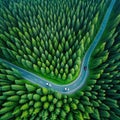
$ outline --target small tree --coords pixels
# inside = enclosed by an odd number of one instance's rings
[[[66,112],[66,113],[70,112],[70,107],[67,103],[65,106],[64,104],[64,109]]]
[[[75,71],[73,67],[71,70],[71,74],[74,75],[75,73]]]
[[[48,98],[47,98],[50,103],[53,99],[53,95],[48,95]]]
[[[36,72],[39,72],[39,67],[35,64],[33,64],[33,67]]]
[[[77,105],[75,103],[71,103],[71,107],[74,111],[75,110],[77,109]]]
[[[72,74],[69,74],[68,77],[69,80],[72,80]]]
[[[47,101],[47,97],[46,96],[42,96],[44,97],[41,97],[41,102],[46,102]]]
[[[66,52],[69,48],[69,44],[68,41],[66,41],[65,46],[65,47]]]
[[[50,73],[50,71],[48,67],[46,67],[46,73]]]
[[[69,113],[67,119],[70,120],[74,120],[73,114],[71,113]]]
[[[49,107],[49,111],[51,112],[54,111],[54,105],[52,103]]]
[[[67,79],[66,78],[66,74],[64,73],[62,77],[63,80]]]
[[[45,68],[41,67],[41,72],[44,73],[45,73]]]
[[[31,62],[27,60],[26,61],[26,66],[27,64],[28,68],[32,68],[32,62]]]
[[[43,88],[42,87],[42,91],[43,95],[47,95],[49,91],[47,90],[49,89]]]
[[[73,63],[72,59],[71,58],[68,62],[69,66],[72,67]]]
[[[61,99],[62,98],[62,94],[58,92],[54,92],[56,93],[54,94],[57,99]]]
[[[59,69],[55,68],[55,73],[56,77],[58,74],[58,70]]]
[[[39,55],[39,50],[35,47],[33,47],[34,51],[36,55]]]
[[[45,102],[43,105],[44,110],[45,109],[48,109],[49,106],[49,102]]]

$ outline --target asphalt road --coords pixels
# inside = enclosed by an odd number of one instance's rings
[[[80,73],[76,80],[69,84],[65,85],[58,85],[48,81],[36,75],[13,64],[12,64],[9,62],[5,60],[0,58],[0,62],[3,62],[7,64],[11,67],[17,69],[21,74],[23,78],[42,87],[48,88],[59,92],[63,94],[71,94],[78,90],[79,89],[85,84],[87,77],[89,73],[89,71],[88,67],[91,55],[101,38],[105,29],[110,15],[114,5],[116,1],[117,0],[111,0],[111,2],[107,10],[100,27],[98,32],[90,46],[85,55],[83,59],[81,68]],[[85,71],[85,65],[87,69]]]

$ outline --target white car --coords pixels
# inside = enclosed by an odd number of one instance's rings
[[[46,83],[46,87],[47,86],[51,87],[52,85],[50,83]]]
[[[64,88],[65,91],[69,91],[69,88]]]
[[[65,91],[67,91],[67,88],[64,88]]]
[[[49,86],[49,83],[46,83],[47,86]]]

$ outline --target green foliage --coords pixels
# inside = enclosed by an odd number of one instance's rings
[[[77,109],[77,105],[75,103],[71,103],[71,107],[74,111],[75,110]]]
[[[33,98],[35,101],[39,101],[40,100],[40,96],[38,94],[34,94],[33,97]]]
[[[47,95],[49,91],[47,90],[49,89],[43,88],[42,89],[42,93],[45,95]]]
[[[29,106],[27,102],[25,105],[24,103],[21,107],[21,110],[25,110],[29,108]]]
[[[43,106],[44,109],[48,109],[49,105],[48,101],[47,103],[46,101]]]
[[[47,98],[50,103],[53,99],[53,95],[48,95],[48,98]]]
[[[19,100],[19,96],[17,95],[13,95],[15,96],[11,96],[7,98],[7,100],[12,101],[18,101]]]
[[[63,1],[59,0],[59,1],[54,2],[54,0],[48,1],[48,4],[44,1],[39,0],[30,2],[26,0],[24,1],[20,0],[18,1],[9,1],[7,5],[3,2],[1,5],[0,21],[1,26],[0,27],[0,51],[2,52],[1,57],[2,57],[9,61],[14,61],[17,65],[19,64],[25,69],[33,71],[43,77],[52,81],[58,82],[58,81],[64,84],[68,82],[75,80],[79,73],[80,69],[81,61],[87,49],[90,45],[92,41],[93,36],[99,28],[97,27],[101,23],[101,19],[99,22],[99,18],[104,15],[99,8],[99,4],[105,4],[107,7],[107,2],[95,2],[76,0],[76,2],[73,1],[69,2],[67,0]],[[76,10],[71,7],[72,5]],[[69,67],[65,68],[65,66],[66,65]],[[105,9],[105,6],[102,8]],[[115,20],[118,21],[118,19]]]
[[[0,56],[9,60],[15,61],[15,63],[22,65],[27,69],[31,69],[42,74],[47,74],[52,78],[59,78],[64,80],[68,79],[70,80],[74,79],[74,76],[80,67],[81,61],[84,53],[85,53],[98,29],[105,11],[108,4],[104,1],[83,1],[79,0],[65,1],[60,0],[56,1],[43,1],[45,0],[27,1],[8,1],[7,2],[3,1],[0,4]],[[120,50],[119,38],[120,40],[119,11],[119,1],[117,1],[116,7],[115,7],[107,25],[105,32],[102,37],[100,42],[94,51],[91,58],[89,68],[89,77],[84,88],[80,90],[73,96],[61,94],[33,84],[23,79],[21,75],[14,69],[9,68],[7,64],[0,63],[0,120],[39,120],[48,120],[46,119],[55,120],[83,120],[87,119],[96,120],[120,120],[120,101],[119,103],[120,95],[119,96],[120,88],[120,76],[119,74],[120,58],[119,54]]]
[[[14,90],[24,90],[24,86],[18,85],[13,85],[10,87]]]
[[[28,84],[27,84],[25,85],[28,91],[31,92],[37,89],[33,86]]]
[[[2,115],[0,119],[3,120],[8,120],[12,118],[13,116],[11,112],[9,112],[5,113],[4,115]]]
[[[70,112],[70,106],[66,104],[64,107],[64,109],[66,112],[66,113]]]
[[[43,102],[47,101],[47,97],[46,96],[42,96],[44,97],[41,97],[41,102]]]

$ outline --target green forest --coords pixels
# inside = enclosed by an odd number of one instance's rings
[[[85,53],[88,48],[93,40],[98,30],[103,17],[105,13],[102,11],[106,10],[109,3],[105,1],[92,2],[88,0],[84,1],[72,0],[69,1],[65,0],[64,1],[60,0],[57,1],[53,0],[52,1],[46,0],[40,0],[34,1],[26,0],[22,1],[20,0],[16,0],[16,2],[11,2],[7,5],[1,5],[1,10],[0,15],[1,19],[0,22],[1,26],[0,33],[0,39],[1,39],[0,43],[1,45],[0,50],[3,55],[0,56],[7,60],[12,62],[17,65],[37,74],[47,79],[56,83],[66,84],[71,82],[76,79],[80,71],[81,63]]]
[[[73,82],[79,76],[83,57],[93,41],[100,27],[105,14],[110,2],[109,0],[34,0],[36,1],[28,0],[0,0],[0,58],[4,59],[47,80],[61,85]],[[90,59],[89,66],[89,74],[83,88],[70,95],[62,94],[52,89],[41,87],[36,84],[30,82],[22,77],[18,70],[15,69],[4,63],[0,62],[0,120],[120,120],[120,1],[118,0],[115,4],[104,32]]]

